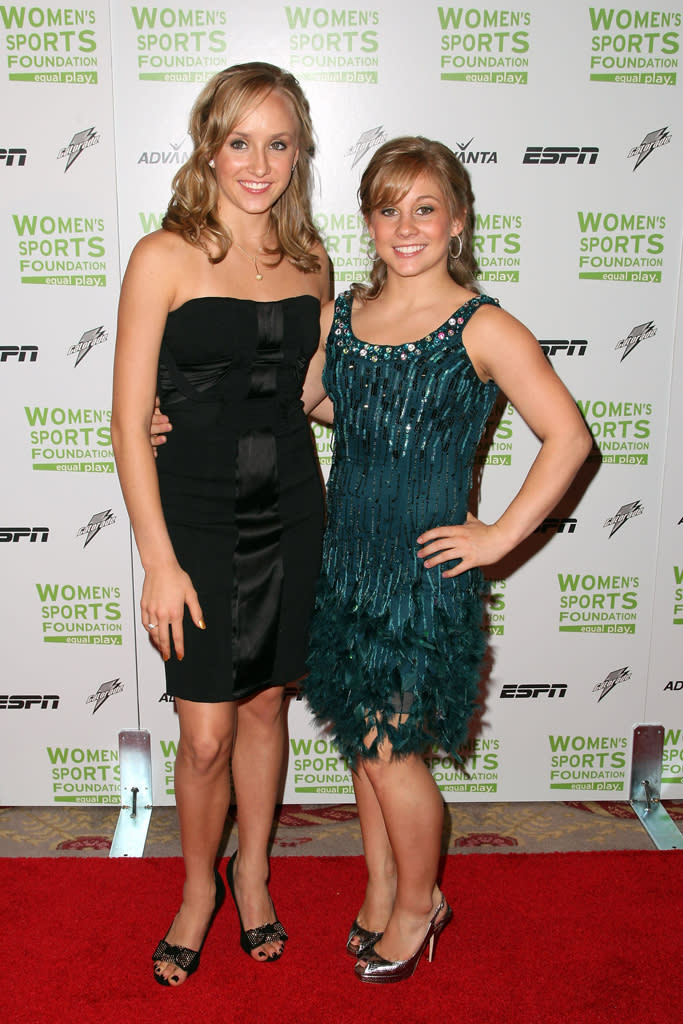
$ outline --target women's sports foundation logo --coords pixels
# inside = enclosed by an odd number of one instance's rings
[[[69,85],[98,85],[97,26],[96,11],[63,7],[12,4],[0,6],[0,32],[4,32],[4,40],[9,81]]]
[[[588,7],[591,34],[590,40],[589,77],[590,82],[664,86],[675,86],[677,81],[678,55],[680,48],[680,29],[682,18],[680,11],[659,9]]]

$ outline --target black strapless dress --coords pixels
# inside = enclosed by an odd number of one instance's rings
[[[212,702],[239,699],[270,686],[293,682],[304,674],[310,621],[321,554],[324,500],[322,483],[312,436],[300,399],[305,372],[319,341],[319,302],[314,296],[305,295],[272,302],[260,302],[222,297],[194,298],[169,314],[161,346],[158,385],[162,407],[174,424],[167,444],[159,448],[157,464],[162,505],[177,559],[190,576],[197,591],[207,628],[200,631],[184,613],[185,658],[181,663],[174,656],[165,664],[168,694],[191,701]]]

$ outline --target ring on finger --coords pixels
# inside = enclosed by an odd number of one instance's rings
[[[153,629],[158,628],[158,624],[152,623],[148,623],[147,626],[148,629]]]

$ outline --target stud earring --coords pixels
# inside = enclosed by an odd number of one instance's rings
[[[208,161],[209,165],[212,169],[215,167],[215,162],[213,158]]]

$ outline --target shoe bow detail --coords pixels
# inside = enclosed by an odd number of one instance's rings
[[[172,945],[161,939],[152,957],[153,961],[161,961],[170,963],[190,974],[196,969],[195,963],[199,958],[199,951],[190,949],[182,946]]]
[[[249,946],[253,949],[270,942],[285,941],[289,938],[285,929],[279,920],[251,929],[245,930],[244,935]]]

